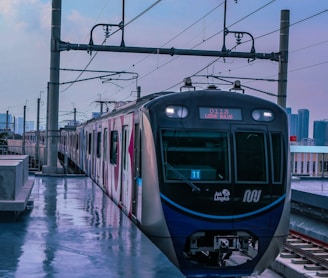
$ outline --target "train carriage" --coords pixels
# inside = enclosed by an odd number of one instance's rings
[[[129,105],[84,124],[77,128],[80,138],[80,163],[82,150],[81,133],[86,137],[86,173],[98,183],[104,190],[187,277],[235,277],[261,273],[265,270],[278,254],[288,233],[289,222],[290,190],[287,117],[285,111],[277,105],[265,100],[242,94],[217,90],[203,90],[177,93],[160,93],[144,97]]]

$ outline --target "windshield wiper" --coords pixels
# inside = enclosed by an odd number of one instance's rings
[[[171,170],[180,178],[192,188],[192,191],[201,191],[201,189],[194,184],[189,180],[175,168],[167,162],[165,163],[164,164]]]

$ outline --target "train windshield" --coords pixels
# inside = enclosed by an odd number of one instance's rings
[[[162,130],[163,163],[164,171],[164,178],[166,182],[181,181],[187,182],[192,188],[194,190],[199,189],[192,182],[212,181],[214,182],[230,180],[229,174],[228,147],[228,134],[224,131],[207,131],[173,130]]]
[[[250,182],[267,182],[268,176],[266,152],[266,144],[265,137],[263,132],[235,132],[235,140],[236,168],[236,177],[237,182],[241,182],[245,183]]]

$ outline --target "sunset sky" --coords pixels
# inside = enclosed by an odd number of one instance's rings
[[[278,80],[278,62],[266,60],[249,61],[239,58],[230,58],[175,56],[152,54],[136,54],[105,52],[93,52],[91,56],[85,51],[61,51],[60,94],[59,122],[64,125],[67,120],[74,118],[72,112],[76,107],[78,120],[85,121],[91,117],[91,112],[100,111],[98,100],[110,101],[133,100],[136,96],[136,87],[140,86],[142,95],[164,90],[179,91],[185,77],[191,77],[194,85],[201,90],[214,82],[221,90],[228,90],[231,86],[229,82],[218,82],[217,78],[205,77],[211,75],[223,77],[231,82],[240,79],[242,84],[256,90],[246,89],[245,93],[265,98],[277,103],[277,98],[257,90],[277,95],[278,83],[272,80]],[[278,0],[274,1],[252,0],[227,0],[226,22],[228,30],[248,32],[255,38],[255,51],[261,53],[279,52],[279,31],[281,10],[290,10],[289,53],[287,97],[287,106],[292,108],[294,114],[301,108],[310,109],[310,137],[312,137],[312,121],[317,120],[328,119],[328,89],[326,83],[328,79],[328,34],[327,30],[328,18],[328,2],[320,0]],[[0,33],[1,37],[0,52],[0,90],[1,96],[0,113],[8,112],[16,117],[22,117],[24,104],[27,106],[27,120],[36,121],[37,98],[41,97],[41,125],[45,126],[46,117],[47,83],[49,81],[51,1],[41,0],[0,0]],[[221,50],[223,45],[224,1],[220,0],[161,0],[125,0],[125,19],[124,40],[126,46],[212,50]],[[91,28],[99,23],[118,24],[122,21],[122,0],[62,0],[62,21],[61,40],[65,42],[85,44],[89,42]],[[94,44],[120,46],[122,33],[115,27],[108,31],[107,38],[102,27],[96,27],[93,33]],[[226,38],[226,48],[233,51],[250,52],[251,44],[247,35],[243,37],[240,45],[236,45],[236,40],[230,33]],[[112,72],[128,72],[110,76],[110,80],[97,78]],[[247,78],[260,79],[266,80],[251,80]]]

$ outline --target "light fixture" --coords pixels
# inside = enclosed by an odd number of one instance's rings
[[[180,105],[170,105],[165,108],[165,113],[168,118],[186,118],[188,115],[188,111],[187,107]]]
[[[266,122],[273,121],[274,119],[274,114],[271,110],[257,109],[252,112],[252,117],[255,121],[259,121]]]

